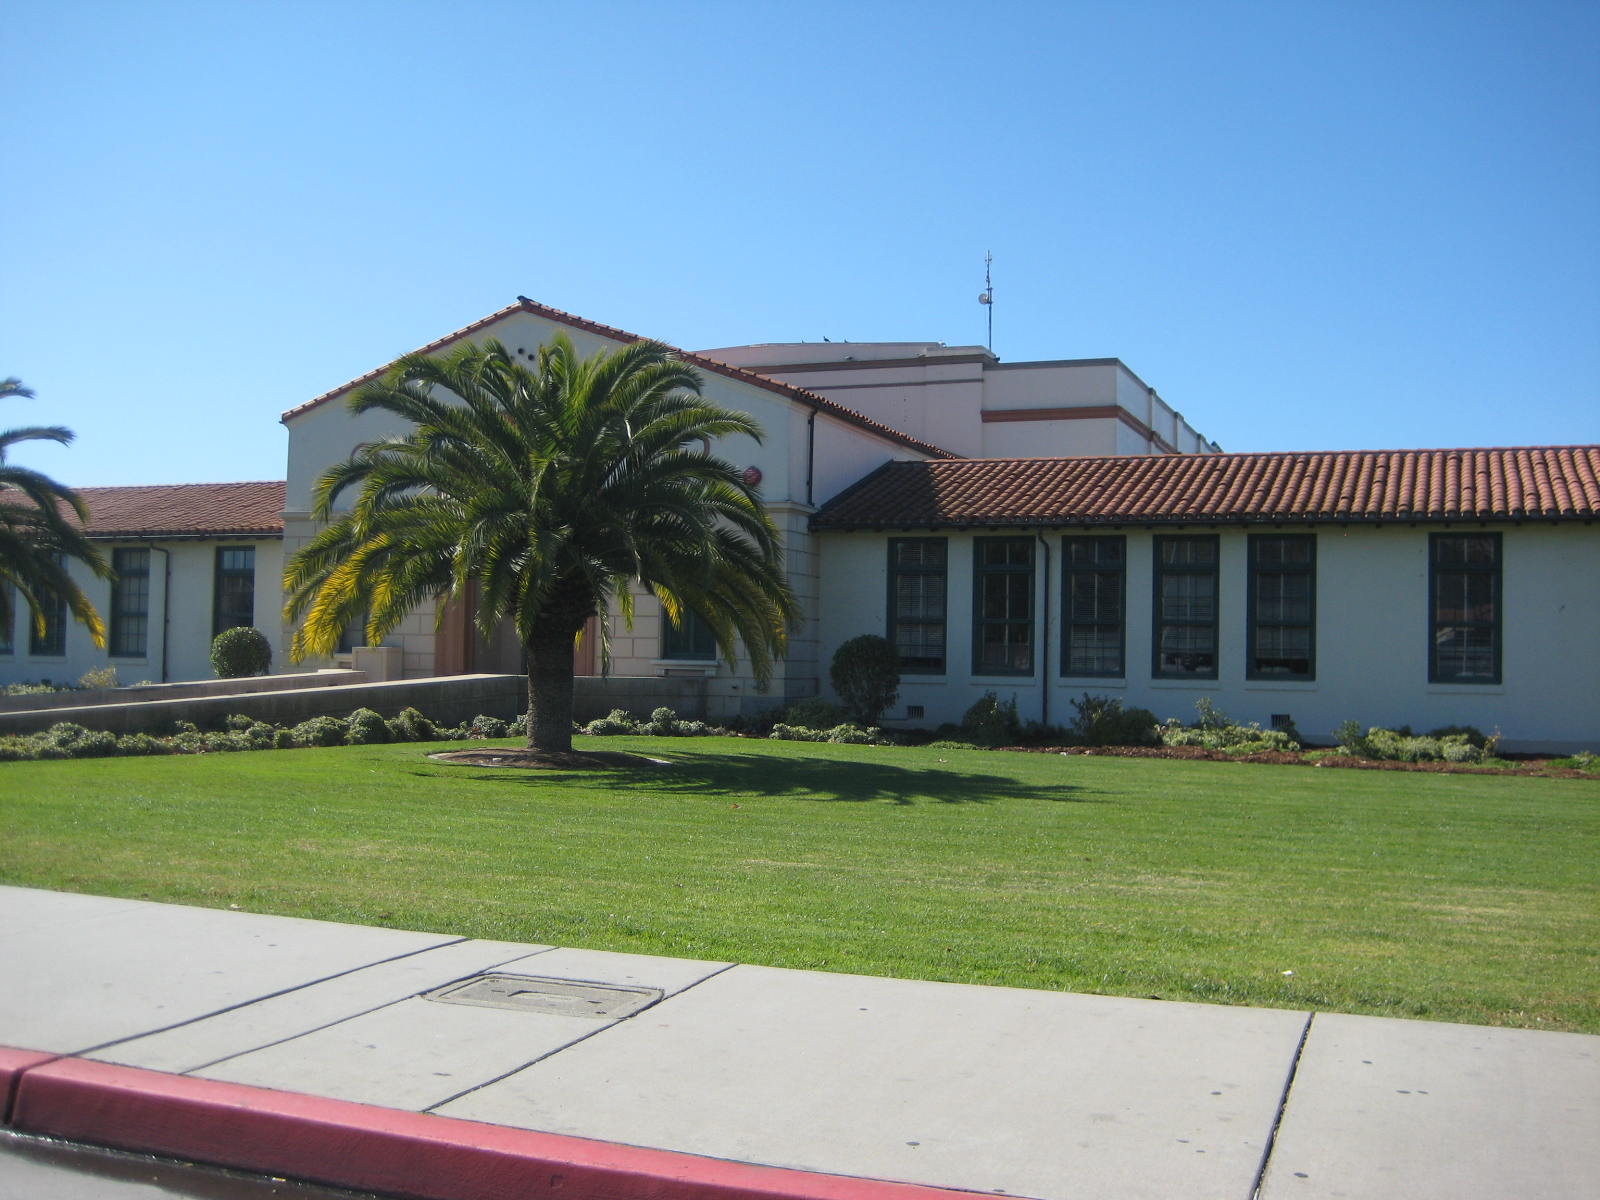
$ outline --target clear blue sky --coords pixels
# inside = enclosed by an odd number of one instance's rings
[[[26,448],[18,458],[76,486],[283,477],[282,411],[512,301],[518,294],[690,349],[747,342],[821,339],[983,341],[983,253],[994,252],[995,348],[1004,360],[1118,356],[1227,450],[1546,444],[1600,441],[1600,3],[1557,0],[1421,3],[787,3],[619,4],[13,0],[0,18],[7,68],[0,128],[9,180],[0,207],[0,373],[21,376],[39,399],[0,410],[0,426],[59,421],[80,433],[72,449]]]

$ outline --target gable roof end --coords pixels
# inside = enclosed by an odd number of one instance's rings
[[[813,530],[1082,525],[1126,523],[1448,520],[1592,520],[1600,515],[1600,446],[967,460],[889,463],[825,504],[810,522]]]
[[[955,458],[953,453],[903,433],[818,394],[707,357],[671,347],[679,359],[689,365],[792,399],[904,446],[936,458]],[[651,339],[570,314],[520,296],[517,302],[417,349],[412,353],[430,354],[476,335],[503,318],[521,312],[627,344]],[[280,419],[284,422],[380,378],[391,364],[386,364],[283,413]]]

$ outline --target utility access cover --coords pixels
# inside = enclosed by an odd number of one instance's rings
[[[661,1000],[664,994],[658,989],[576,982],[547,978],[488,973],[450,984],[426,993],[424,998],[435,1001],[555,1015],[610,1020],[626,1018]]]

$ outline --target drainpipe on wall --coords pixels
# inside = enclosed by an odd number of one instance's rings
[[[805,498],[808,506],[814,503],[813,492],[815,449],[815,427],[818,408],[812,406],[808,418],[806,487]]]
[[[1049,693],[1051,674],[1049,635],[1050,615],[1050,582],[1051,578],[1050,545],[1041,534],[1036,534],[1036,538],[1043,550],[1043,597],[1040,645],[1041,649],[1041,725],[1049,726]]]

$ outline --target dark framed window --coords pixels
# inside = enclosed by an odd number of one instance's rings
[[[661,656],[667,659],[712,661],[718,656],[714,634],[705,620],[692,610],[684,609],[682,624],[671,621],[663,610],[662,623]]]
[[[947,540],[943,538],[901,538],[889,540],[889,568],[887,618],[887,639],[896,651],[903,674],[944,674],[946,669]]]
[[[213,636],[229,628],[254,625],[255,551],[253,547],[221,547],[216,550],[215,568]]]
[[[1218,675],[1218,579],[1219,539],[1214,535],[1175,535],[1155,537],[1153,677],[1173,679],[1216,679]]]
[[[975,583],[973,675],[1031,675],[1033,671],[1034,631],[1034,540],[1030,537],[988,537],[974,539],[974,579]]]
[[[17,613],[17,595],[12,585],[0,585],[4,590],[0,594],[0,598],[10,602],[0,608],[0,655],[10,656],[14,653],[15,647],[13,632]]]
[[[1430,614],[1429,682],[1496,684],[1501,683],[1502,615],[1501,535],[1497,533],[1457,534],[1430,534],[1429,610]]]
[[[65,655],[66,607],[65,597],[51,589],[41,588],[35,592],[43,617],[43,629],[35,622],[31,612],[27,614],[29,630],[29,653],[34,656],[55,657]]]
[[[1126,555],[1125,537],[1119,535],[1064,537],[1062,548],[1062,675],[1092,677],[1121,677],[1125,672],[1125,611]]]
[[[1315,680],[1316,536],[1264,534],[1249,537],[1249,587],[1247,625],[1247,678],[1253,680]]]
[[[367,645],[366,628],[370,615],[370,610],[366,610],[349,621],[341,631],[340,638],[336,648],[337,654],[349,654],[357,647]]]
[[[149,608],[149,569],[150,553],[148,549],[115,549],[112,556],[116,578],[111,587],[110,655],[118,657],[143,657],[147,652],[147,635]]]

